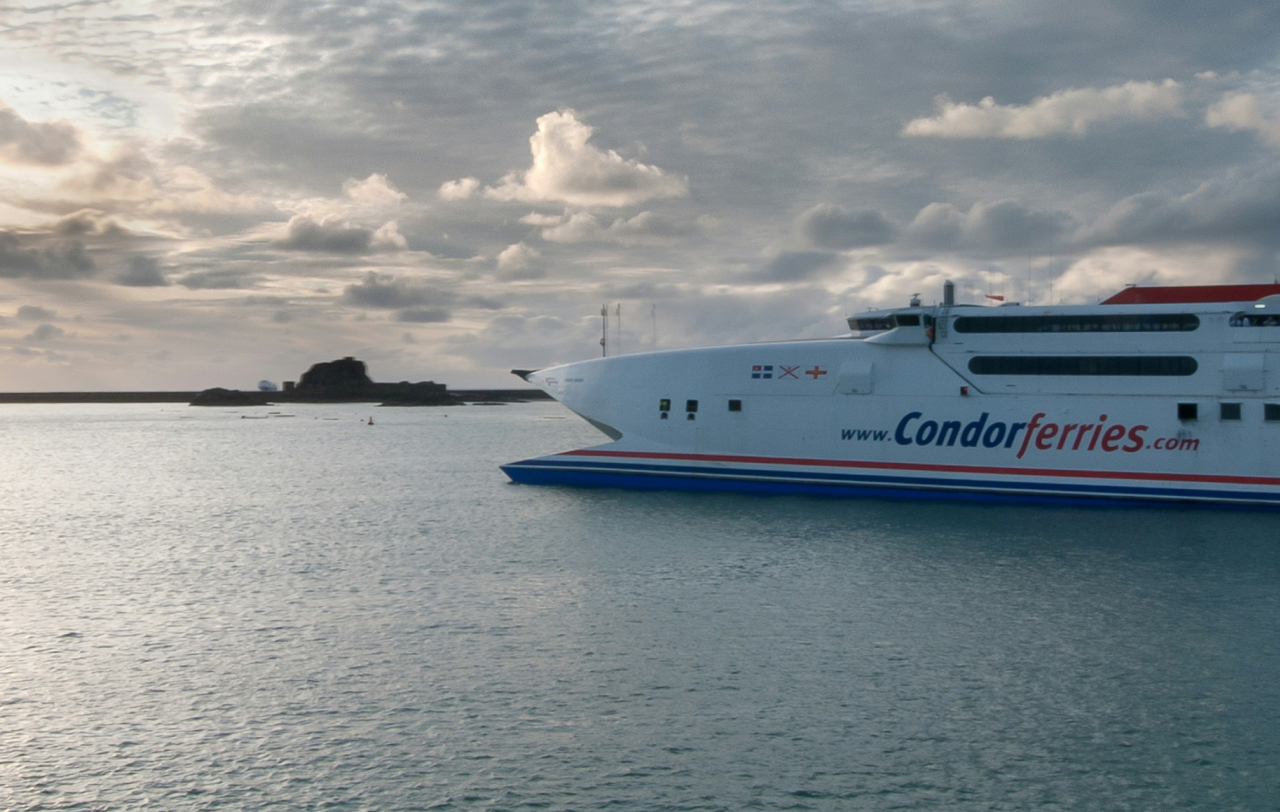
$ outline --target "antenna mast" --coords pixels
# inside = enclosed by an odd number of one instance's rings
[[[618,354],[622,354],[622,346],[621,342],[622,334],[621,304],[617,303],[615,308],[616,320],[616,328],[615,351]]]
[[[608,331],[608,309],[607,304],[602,306],[601,310],[602,324],[602,336],[599,342],[602,350],[602,357],[607,357]]]

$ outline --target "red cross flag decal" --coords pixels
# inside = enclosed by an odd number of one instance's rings
[[[811,376],[816,381],[821,376],[825,376],[828,372],[815,365],[812,369],[806,370],[804,374]]]

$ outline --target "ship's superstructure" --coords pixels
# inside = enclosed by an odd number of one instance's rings
[[[525,377],[604,432],[612,443],[504,465],[507,475],[519,482],[636,487],[1059,501],[1158,500],[1280,506],[1280,284],[1166,288],[1130,287],[1096,306],[954,305],[949,287],[942,304],[891,309],[850,316],[851,334],[842,337],[648,353],[589,360],[525,373]]]

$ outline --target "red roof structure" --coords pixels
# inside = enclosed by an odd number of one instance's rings
[[[1178,286],[1170,287],[1149,287],[1133,286],[1127,287],[1102,302],[1102,304],[1170,304],[1226,302],[1252,302],[1267,296],[1280,295],[1280,284],[1239,284],[1233,285]]]

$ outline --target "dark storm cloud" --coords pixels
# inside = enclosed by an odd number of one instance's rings
[[[165,286],[170,284],[160,270],[158,260],[154,258],[140,255],[130,258],[128,269],[115,277],[117,284],[133,287],[154,287]]]
[[[44,245],[28,245],[34,238],[11,231],[0,231],[0,278],[65,279],[74,279],[92,276],[98,269],[92,257],[88,255],[83,244],[76,240],[60,240]]]
[[[878,212],[873,210],[847,211],[837,206],[823,204],[806,211],[797,221],[798,228],[807,241],[815,247],[831,250],[841,250],[886,244],[894,240],[897,228]]]

